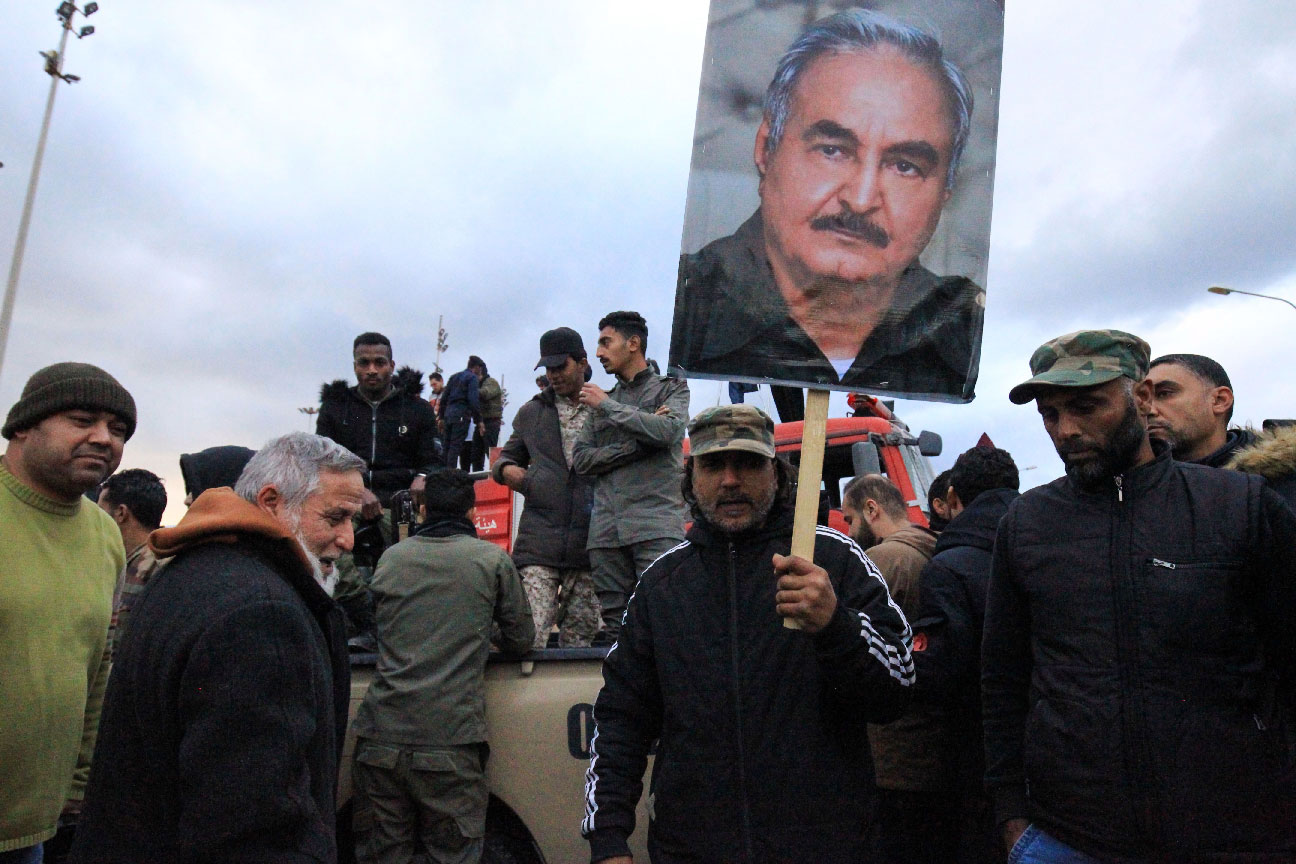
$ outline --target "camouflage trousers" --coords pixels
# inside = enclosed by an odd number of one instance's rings
[[[592,583],[589,570],[563,569],[540,565],[531,565],[521,568],[520,572],[525,592],[531,607],[535,626],[535,648],[544,648],[555,623],[559,628],[559,647],[588,647],[600,628],[601,608]]]

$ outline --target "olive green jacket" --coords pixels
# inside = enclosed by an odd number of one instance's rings
[[[353,723],[358,736],[385,743],[419,746],[446,746],[487,741],[484,699],[484,679],[493,621],[500,625],[500,646],[505,653],[520,655],[530,650],[535,633],[531,612],[518,574],[507,554],[499,547],[471,536],[472,526],[465,518],[421,527],[419,533],[389,548],[379,561],[371,587],[375,603],[379,656],[373,681]]]

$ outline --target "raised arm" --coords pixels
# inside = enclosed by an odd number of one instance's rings
[[[597,416],[602,417],[605,422],[648,446],[656,448],[667,448],[682,439],[689,415],[689,390],[686,381],[669,378],[665,384],[665,398],[657,411],[650,411],[618,402],[610,398],[604,400],[594,409]]]
[[[650,454],[653,451],[634,438],[628,438],[601,445],[596,443],[595,418],[591,418],[582,429],[574,445],[572,466],[580,474],[594,476],[604,474],[621,466],[639,460]]]

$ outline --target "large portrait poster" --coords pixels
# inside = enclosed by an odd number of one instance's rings
[[[740,0],[712,0],[698,106],[670,354],[671,371],[682,376],[878,393],[916,399],[963,402],[972,400],[978,371],[987,274],[1003,33],[1003,7],[995,0],[881,0],[865,3]]]

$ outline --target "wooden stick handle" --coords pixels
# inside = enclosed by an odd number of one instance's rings
[[[826,424],[829,406],[829,390],[810,390],[807,394],[802,436],[791,554],[813,561],[826,435]],[[783,626],[789,629],[801,629],[794,619],[783,618]]]

